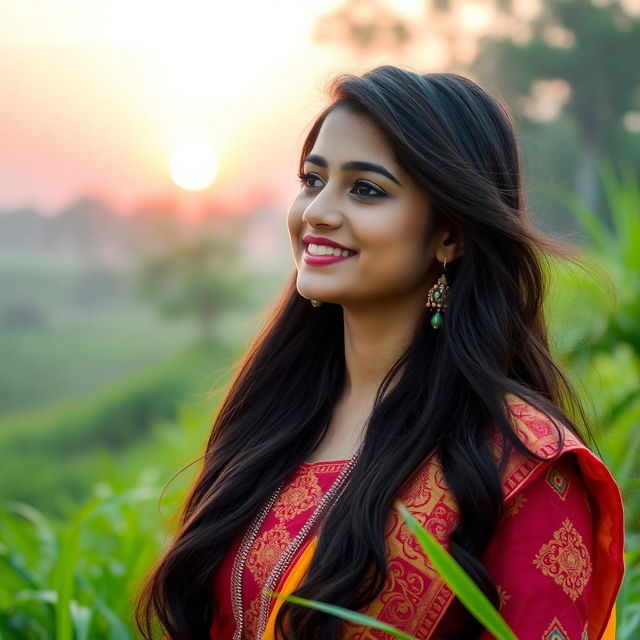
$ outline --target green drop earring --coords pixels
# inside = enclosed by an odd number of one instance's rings
[[[431,326],[435,329],[439,329],[443,322],[443,313],[446,309],[449,292],[449,286],[447,282],[446,275],[443,273],[439,278],[434,286],[428,291],[428,300],[425,305],[426,308],[436,310],[435,314],[431,317]],[[446,258],[444,258],[443,270],[446,270]]]
[[[310,301],[312,306],[315,308],[319,307],[322,305],[322,301],[311,299]]]

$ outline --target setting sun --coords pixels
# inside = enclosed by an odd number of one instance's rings
[[[171,155],[170,162],[170,172],[175,183],[183,189],[196,191],[204,189],[212,184],[217,174],[217,163],[213,150],[206,144],[192,143],[176,145]]]

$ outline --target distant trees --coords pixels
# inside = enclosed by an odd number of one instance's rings
[[[563,108],[575,124],[580,142],[579,157],[575,173],[582,178],[578,183],[578,196],[588,205],[595,205],[597,190],[597,163],[606,155],[619,159],[631,133],[625,126],[625,118],[634,113],[640,120],[640,65],[633,62],[640,52],[640,15],[627,13],[621,1],[543,0],[539,14],[529,24],[531,38],[524,42],[517,42],[507,37],[487,37],[471,68],[481,76],[495,75],[504,96],[513,104],[523,104],[538,80],[560,80],[566,83],[568,97]],[[507,10],[513,7],[513,0],[503,1]],[[640,136],[636,135],[636,147]]]
[[[248,297],[251,278],[240,270],[238,246],[222,236],[204,235],[177,241],[174,246],[163,252],[146,257],[140,263],[138,283],[141,294],[151,299],[166,317],[192,316],[196,318],[202,342],[208,343],[212,340],[215,322],[222,312],[234,307],[243,306]]]
[[[400,51],[413,41],[433,42],[446,50],[447,70],[470,72],[491,88],[496,87],[502,97],[525,123],[541,127],[564,114],[577,143],[567,177],[578,178],[578,195],[583,202],[594,206],[597,194],[597,162],[605,155],[632,165],[640,163],[640,65],[636,62],[640,49],[640,13],[631,13],[628,2],[621,0],[543,0],[527,4],[513,0],[487,0],[481,3],[456,0],[425,0],[425,20],[411,20],[392,8],[394,3],[381,0],[345,0],[338,8],[320,17],[316,31],[317,40],[325,42],[346,43],[363,54],[382,49]],[[541,98],[555,100],[558,108],[550,115],[539,117],[530,106]],[[567,154],[560,146],[567,143],[555,136],[556,156],[566,163]]]

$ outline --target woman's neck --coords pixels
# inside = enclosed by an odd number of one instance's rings
[[[421,306],[416,314],[416,304],[404,306],[396,306],[375,313],[354,311],[350,309],[344,308],[345,381],[343,397],[358,403],[374,398],[380,384],[387,373],[411,341],[420,314],[425,312]]]

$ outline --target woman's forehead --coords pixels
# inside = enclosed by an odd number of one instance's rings
[[[384,164],[396,166],[394,151],[389,141],[372,118],[366,114],[340,106],[334,109],[325,117],[310,153],[325,158],[328,162],[350,160],[375,160]]]

